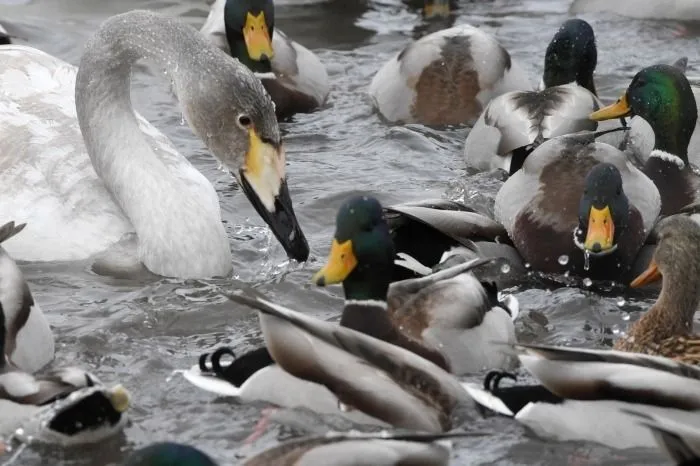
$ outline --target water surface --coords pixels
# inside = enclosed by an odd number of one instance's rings
[[[240,459],[292,436],[345,426],[336,419],[321,419],[309,413],[284,413],[284,423],[274,423],[258,441],[245,443],[265,406],[238,405],[196,390],[179,377],[169,378],[172,371],[193,365],[201,353],[226,344],[241,353],[262,343],[256,316],[252,311],[228,303],[218,290],[251,285],[281,303],[322,318],[336,318],[342,303],[339,288],[316,289],[307,281],[328,252],[336,208],[357,189],[376,194],[385,203],[444,196],[490,206],[500,183],[484,175],[468,175],[463,166],[462,147],[468,128],[434,130],[415,125],[390,127],[374,115],[366,96],[367,86],[380,65],[413,39],[436,26],[424,24],[419,15],[397,0],[366,1],[336,0],[314,5],[277,7],[277,27],[318,54],[327,67],[333,87],[327,105],[315,114],[298,116],[282,126],[287,151],[289,181],[296,210],[313,250],[308,264],[290,267],[285,255],[230,176],[217,170],[215,162],[187,127],[163,77],[154,71],[136,76],[134,90],[139,110],[174,142],[212,182],[218,191],[234,254],[234,280],[187,281],[168,279],[147,283],[110,280],[92,275],[84,264],[23,264],[29,282],[58,336],[56,365],[76,363],[93,371],[106,382],[121,382],[131,390],[134,400],[130,424],[123,435],[98,446],[71,450],[27,449],[15,464],[90,465],[116,464],[135,447],[162,439],[196,444],[223,464],[234,464]],[[651,294],[625,296],[624,290],[611,288],[603,293],[534,282],[513,290],[521,301],[522,317],[517,326],[522,340],[599,347],[608,346],[654,300]],[[136,8],[148,8],[176,16],[199,29],[209,11],[205,1],[185,0],[39,0],[24,2],[0,2],[0,18],[19,40],[77,65],[85,41],[108,16]],[[546,443],[508,419],[490,416],[459,427],[489,434],[457,442],[453,464],[577,464],[659,464],[665,460],[654,451],[620,452],[594,445]],[[614,100],[640,67],[688,55],[691,69],[698,63],[700,44],[696,37],[678,37],[676,23],[644,21],[589,14],[599,44],[598,89],[604,99]],[[568,17],[566,0],[500,0],[479,2],[463,1],[454,23],[471,23],[495,34],[532,75],[532,83],[539,81],[545,48],[560,23]]]

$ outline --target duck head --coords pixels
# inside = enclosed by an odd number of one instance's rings
[[[688,146],[697,121],[697,109],[694,95],[685,74],[677,67],[669,65],[655,65],[643,69],[634,77],[628,88],[616,102],[591,114],[590,119],[598,121],[637,115],[646,120],[654,131],[655,143],[654,149],[677,156],[687,165],[688,161]]]
[[[164,466],[171,465],[194,466],[217,466],[216,462],[206,454],[194,447],[187,445],[170,442],[159,442],[147,446],[132,453],[124,462],[123,466]]]
[[[346,299],[351,300],[378,300],[385,301],[393,269],[394,248],[388,225],[383,215],[382,205],[374,198],[369,196],[358,196],[350,199],[341,206],[336,217],[336,228],[327,262],[321,270],[314,275],[312,281],[319,286],[323,286],[342,282]]]
[[[596,94],[593,78],[593,74],[597,64],[597,48],[593,30],[589,23],[580,19],[570,19],[563,23],[550,42],[546,50],[543,79],[543,84],[545,88],[576,82],[581,86]]]
[[[424,0],[423,13],[424,17],[428,19],[435,18],[444,18],[449,16],[451,11],[451,7],[450,0]]]
[[[664,277],[663,286],[682,290],[670,294],[678,297],[684,294],[680,291],[691,290],[695,296],[700,293],[697,289],[697,281],[700,277],[700,226],[692,218],[682,215],[675,215],[664,219],[658,229],[657,245],[652,258],[646,270],[630,283],[630,287],[637,288],[654,282]],[[688,306],[693,309],[693,314],[696,306]]]
[[[224,9],[224,20],[226,37],[231,51],[231,55],[237,58],[254,72],[267,73],[271,71],[271,61],[274,56],[274,51],[272,45],[272,39],[274,31],[274,5],[272,0],[227,0]]]
[[[629,218],[629,201],[624,192],[621,174],[617,168],[611,164],[601,162],[590,170],[585,180],[584,189],[579,206],[579,224],[574,233],[574,243],[587,254],[594,256],[604,256],[615,252],[618,246],[617,242],[621,234],[627,226]]]

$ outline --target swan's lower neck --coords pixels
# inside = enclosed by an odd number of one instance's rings
[[[130,97],[131,66],[139,59],[146,59],[160,66],[174,81],[176,94],[180,88],[179,78],[193,73],[189,55],[182,51],[188,47],[194,48],[191,31],[181,29],[189,27],[173,21],[153,22],[152,15],[144,12],[144,16],[132,17],[127,25],[113,19],[107,21],[98,34],[87,43],[76,79],[76,108],[81,131],[94,168],[136,231],[139,258],[150,271],[161,275],[188,278],[202,278],[227,275],[231,269],[230,245],[221,221],[217,195],[209,181],[176,151],[168,139],[134,112]]]

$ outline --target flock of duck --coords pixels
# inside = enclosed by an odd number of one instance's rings
[[[232,301],[258,310],[264,345],[237,358],[228,347],[205,355],[183,375],[193,386],[243,402],[258,401],[345,417],[357,424],[405,429],[399,433],[336,433],[287,442],[246,460],[245,464],[448,464],[451,438],[470,434],[458,430],[457,408],[478,406],[511,417],[547,439],[593,441],[616,448],[661,446],[677,464],[697,464],[700,454],[700,337],[692,334],[693,316],[700,302],[700,224],[696,222],[698,177],[691,166],[697,123],[696,91],[685,75],[686,59],[641,68],[619,100],[605,107],[597,97],[594,76],[598,53],[593,29],[584,19],[569,19],[559,27],[547,49],[538,89],[496,38],[475,26],[461,25],[430,34],[410,44],[380,68],[368,87],[372,103],[385,120],[395,124],[472,125],[463,150],[467,165],[481,171],[499,171],[507,178],[497,194],[493,218],[459,202],[439,200],[384,206],[371,196],[353,196],[339,208],[327,263],[310,279],[318,286],[342,284],[346,302],[338,325],[278,305],[248,289],[225,292]],[[54,357],[54,336],[16,261],[91,261],[95,273],[122,277],[144,274],[184,278],[221,277],[232,273],[232,257],[215,190],[165,136],[132,109],[130,95],[132,65],[142,58],[166,70],[187,123],[236,181],[292,260],[306,261],[310,249],[295,214],[285,171],[286,158],[277,120],[322,107],[331,89],[325,68],[316,55],[275,28],[273,0],[216,0],[201,31],[154,12],[133,11],[108,18],[87,42],[78,68],[34,48],[9,43],[0,47],[0,190],[2,194],[0,240],[0,426],[0,451],[29,440],[64,445],[98,442],[120,431],[126,423],[131,394],[122,385],[105,385],[94,375],[74,367],[43,371]],[[635,288],[663,279],[657,301],[608,351],[518,343],[514,324],[520,311],[517,299],[498,290],[536,271],[590,280],[611,280]],[[161,442],[136,451],[125,464],[216,464],[209,456],[191,446]],[[536,384],[502,386],[520,365],[534,377]],[[449,13],[450,2],[425,0],[426,15]],[[460,382],[457,377],[489,370],[483,385]]]

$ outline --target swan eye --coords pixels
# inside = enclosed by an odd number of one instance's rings
[[[238,122],[240,126],[244,129],[248,129],[252,122],[250,117],[244,114],[238,116]]]

